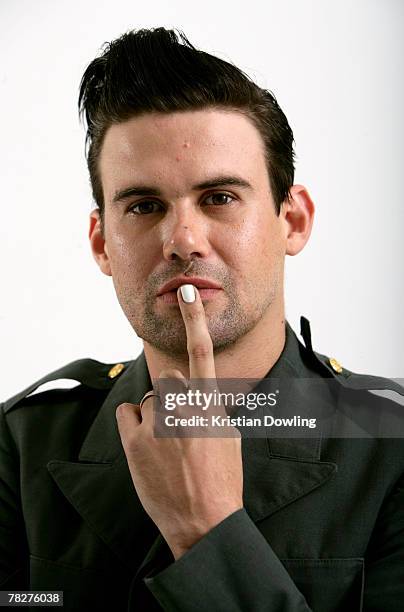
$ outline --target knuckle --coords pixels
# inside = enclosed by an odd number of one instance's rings
[[[170,369],[166,369],[162,370],[159,376],[161,378],[184,378],[183,374],[177,369],[174,368]]]
[[[130,403],[126,402],[119,405],[116,410],[116,417],[118,420],[123,418],[126,416],[132,405]]]
[[[149,396],[144,400],[142,405],[141,412],[142,416],[144,416],[144,415],[147,410],[152,409],[155,405],[155,401],[157,400],[156,396]]]
[[[196,343],[189,346],[188,351],[191,356],[196,360],[203,359],[212,355],[212,345],[204,342],[205,343]]]
[[[184,317],[186,321],[191,323],[196,322],[201,319],[201,312],[195,309],[191,309],[193,310],[188,310],[184,313]]]

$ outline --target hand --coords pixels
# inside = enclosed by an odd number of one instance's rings
[[[182,437],[156,438],[153,434],[153,397],[144,402],[141,413],[139,406],[127,403],[118,406],[116,414],[119,432],[133,482],[142,505],[159,529],[177,559],[217,524],[242,507],[243,478],[240,434],[236,428],[231,428],[235,437]],[[185,303],[178,288],[177,296],[186,329],[190,379],[209,379],[210,384],[216,377],[212,342],[207,326],[204,308],[197,289],[195,288],[196,300],[192,303]],[[162,370],[160,378],[186,379],[179,370]]]

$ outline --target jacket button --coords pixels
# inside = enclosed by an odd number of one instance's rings
[[[115,365],[109,370],[108,375],[109,378],[113,379],[119,375],[123,371],[125,367],[124,364],[120,363],[119,363]]]
[[[329,362],[332,368],[335,372],[339,374],[342,373],[343,369],[341,365],[336,359],[330,357]]]

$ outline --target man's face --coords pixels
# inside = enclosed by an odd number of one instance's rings
[[[191,260],[193,265],[186,276],[210,279],[222,288],[203,298],[209,329],[216,353],[231,345],[257,325],[262,325],[283,308],[283,273],[286,239],[284,215],[277,216],[271,194],[262,138],[249,119],[235,111],[202,110],[168,114],[150,113],[110,127],[106,134],[99,161],[105,203],[103,259],[102,270],[112,276],[118,299],[125,314],[138,336],[151,345],[170,355],[186,354],[186,339],[185,328],[175,295],[158,296],[159,291],[165,283],[183,274]],[[123,192],[131,189],[133,194],[124,196]]]

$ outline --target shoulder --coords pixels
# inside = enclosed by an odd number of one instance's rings
[[[26,404],[31,398],[35,398],[35,403],[47,403],[51,397],[53,402],[60,398],[66,399],[66,395],[77,395],[77,392],[87,394],[91,389],[95,393],[105,394],[109,392],[121,374],[131,362],[126,362],[106,364],[92,359],[79,359],[63,366],[44,376],[1,404],[2,411],[6,414]],[[57,383],[63,380],[77,381],[78,385],[68,389]],[[52,391],[48,390],[51,385]]]
[[[354,372],[348,369],[332,356],[322,354],[313,349],[309,322],[302,316],[301,321],[301,332],[305,345],[301,353],[310,371],[315,373],[315,380],[310,387],[311,382],[306,384],[305,391],[309,389],[312,407],[320,417],[324,435],[337,438],[369,438],[390,440],[396,438],[395,448],[400,448],[400,456],[403,457],[404,448],[402,443],[404,438],[404,388],[401,380],[394,380],[384,377]]]
[[[359,392],[364,391],[388,391],[393,392],[399,396],[404,396],[404,389],[403,382],[380,376],[355,372],[348,369],[333,356],[321,354],[313,349],[309,322],[305,317],[301,317],[301,336],[303,337],[306,352],[313,366],[323,378],[329,378],[337,382],[339,386],[348,391],[350,390]]]

